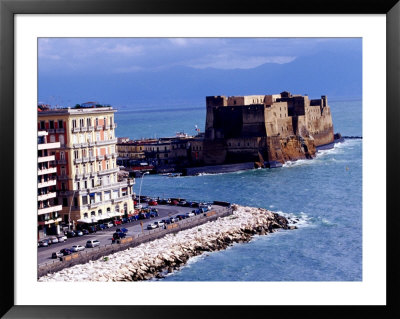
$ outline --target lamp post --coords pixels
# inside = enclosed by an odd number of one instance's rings
[[[70,232],[71,228],[70,230],[71,224],[71,220],[70,216],[72,204],[73,200],[74,200],[75,194],[77,190],[74,190],[73,193],[70,204],[68,218],[68,229]]]
[[[147,172],[144,172],[142,176],[139,190],[139,200],[138,207],[141,208],[140,204],[141,194],[142,183],[144,178],[144,175],[149,174],[148,170]]]

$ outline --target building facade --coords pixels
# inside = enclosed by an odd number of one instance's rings
[[[56,235],[60,233],[60,227],[59,223],[61,222],[60,211],[62,210],[62,206],[58,204],[56,189],[57,177],[56,179],[57,168],[55,165],[55,151],[60,148],[60,143],[56,142],[48,143],[47,138],[49,134],[45,131],[38,131],[38,180],[38,240],[49,235]]]
[[[93,107],[83,107],[73,108],[51,109],[38,112],[38,129],[48,131],[50,141],[59,142],[60,148],[55,154],[57,165],[57,194],[62,207],[61,214],[63,222],[75,228],[76,223],[91,223],[134,213],[132,197],[134,180],[129,178],[122,180],[118,178],[119,169],[116,163],[117,158],[114,114],[116,110],[111,107]]]

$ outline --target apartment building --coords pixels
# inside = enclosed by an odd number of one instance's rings
[[[60,149],[56,151],[55,157],[57,164],[57,194],[62,206],[61,215],[64,223],[71,225],[75,228],[76,223],[90,223],[133,214],[133,203],[132,199],[134,179],[120,179],[118,175],[119,169],[116,163],[117,158],[114,115],[116,110],[111,107],[95,106],[83,107],[52,109],[43,110],[38,112],[38,129],[47,131],[49,135],[49,141],[60,142]]]
[[[62,206],[58,204],[58,201],[56,195],[56,175],[57,169],[55,165],[55,152],[60,146],[60,142],[52,142],[48,143],[47,138],[49,134],[45,131],[38,131],[38,182],[37,186],[38,190],[38,240],[49,235],[56,235],[60,233],[60,228],[59,224],[61,220],[59,213],[62,209]]]

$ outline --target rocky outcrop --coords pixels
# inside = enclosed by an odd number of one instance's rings
[[[169,234],[164,237],[121,252],[115,253],[95,261],[91,261],[82,265],[77,265],[39,278],[39,281],[134,281],[147,280],[153,278],[161,278],[166,274],[178,269],[192,257],[207,252],[222,250],[235,243],[247,242],[255,235],[263,235],[274,232],[278,229],[293,229],[297,226],[290,226],[288,220],[284,217],[265,209],[233,205],[233,214],[223,218],[173,234]]]

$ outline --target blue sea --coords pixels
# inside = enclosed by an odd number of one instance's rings
[[[224,251],[208,253],[195,258],[179,271],[173,273],[161,280],[168,281],[362,281],[362,140],[356,139],[337,144],[334,149],[319,152],[315,159],[287,163],[281,168],[252,170],[221,174],[171,178],[159,175],[147,175],[142,184],[142,194],[164,197],[179,197],[194,200],[205,201],[220,200],[243,205],[266,208],[287,216],[299,217],[300,221],[296,230],[281,231],[265,236],[258,236],[248,243],[236,244]],[[160,110],[160,107],[143,110],[120,111],[116,113],[117,137],[127,136],[133,139],[173,136],[182,131],[194,136],[196,124],[203,132],[205,120],[205,106],[197,105],[189,105],[184,108],[170,107]],[[330,101],[335,131],[347,136],[362,136],[362,100],[350,100],[348,101]]]

